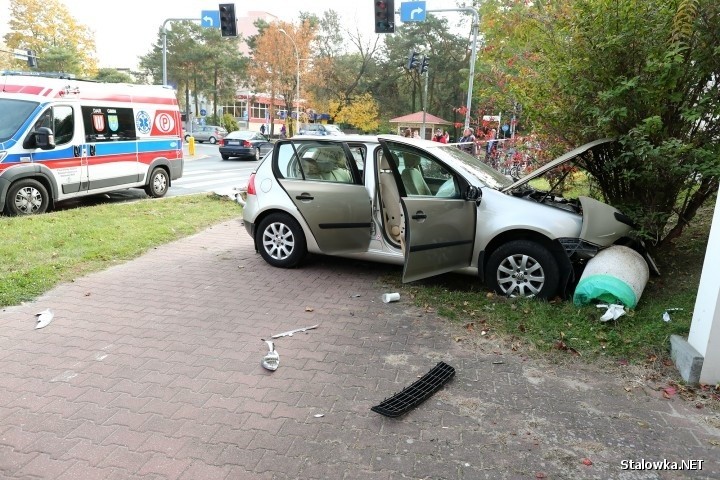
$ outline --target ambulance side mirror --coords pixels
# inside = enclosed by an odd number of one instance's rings
[[[45,150],[55,149],[55,141],[53,132],[49,128],[45,127],[40,127],[33,132],[36,147]]]

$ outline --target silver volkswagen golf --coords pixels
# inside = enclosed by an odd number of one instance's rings
[[[632,222],[615,208],[586,196],[566,200],[552,187],[538,189],[532,181],[550,169],[602,151],[612,140],[600,140],[581,146],[516,182],[454,146],[392,135],[370,136],[349,135],[341,137],[300,137],[277,142],[272,153],[265,157],[249,180],[243,216],[245,226],[262,257],[272,266],[288,268],[297,266],[308,252],[404,265],[403,281],[407,282],[460,269],[475,273],[488,287],[504,295],[550,297],[567,295],[574,282],[577,268],[603,248],[628,240]]]

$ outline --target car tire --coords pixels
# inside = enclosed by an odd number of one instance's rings
[[[227,160],[231,157],[228,155],[221,155],[222,160]]]
[[[216,144],[217,141],[215,137],[212,136],[209,138],[209,142],[212,144]]]
[[[47,190],[39,181],[32,179],[21,179],[10,186],[7,193],[5,209],[5,213],[9,216],[19,216],[39,214],[46,212],[50,204],[50,198]]]
[[[261,152],[259,147],[255,149],[254,158],[255,161],[259,161],[261,158]]]
[[[273,266],[281,268],[292,268],[298,265],[303,259],[307,252],[305,236],[300,226],[296,220],[287,214],[281,213],[275,213],[268,216],[261,221],[256,234],[256,245],[265,261]]]
[[[556,260],[551,252],[541,244],[527,240],[514,240],[502,245],[490,254],[485,269],[485,276],[487,285],[499,294],[506,296],[529,297],[535,297],[543,299],[550,299],[556,295],[559,283],[559,268]]]
[[[169,189],[170,181],[167,171],[165,169],[158,167],[153,170],[148,181],[144,189],[147,195],[154,198],[159,198],[164,196]]]

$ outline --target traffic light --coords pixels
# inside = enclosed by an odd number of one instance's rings
[[[375,16],[375,33],[394,33],[394,0],[374,0]]]
[[[30,68],[36,68],[37,66],[37,61],[36,52],[32,50],[27,50],[27,63]]]
[[[237,36],[237,26],[235,10],[235,4],[231,3],[219,4],[220,28],[222,37],[233,37]]]
[[[410,71],[414,69],[418,68],[419,63],[419,59],[417,58],[418,54],[414,51],[411,51],[409,56],[408,58],[407,69]]]
[[[424,56],[420,68],[420,73],[422,74],[427,72],[429,65],[429,58],[428,56]]]

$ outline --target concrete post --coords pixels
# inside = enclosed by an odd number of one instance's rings
[[[718,194],[715,207],[694,311],[687,343],[678,336],[671,337],[671,346],[672,356],[678,369],[686,382],[691,384],[704,383],[713,385],[720,382],[720,269],[718,269],[718,260],[720,256],[720,194]]]

